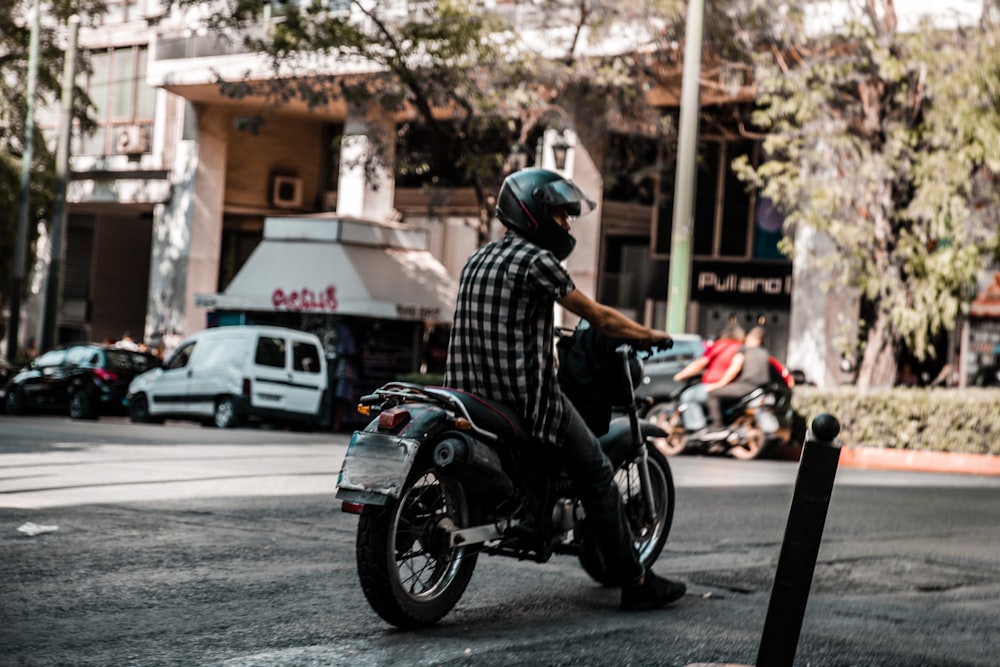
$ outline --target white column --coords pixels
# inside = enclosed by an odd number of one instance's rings
[[[565,262],[578,290],[593,298],[597,298],[597,278],[600,258],[603,181],[599,168],[574,131],[562,133],[551,129],[544,134],[542,161],[543,168],[559,172],[577,184],[584,193],[596,203],[595,210],[573,222],[572,233],[576,240],[575,249]],[[559,141],[565,141],[568,146],[564,168],[557,169],[552,146]],[[579,318],[557,307],[557,322],[564,326],[575,326]]]
[[[205,328],[207,309],[194,306],[195,293],[215,293],[217,289],[221,243],[228,140],[232,116],[224,110],[202,107],[197,110],[197,138],[178,140],[171,177],[173,191],[169,202],[155,208],[145,337],[162,337],[169,349],[191,333]],[[194,105],[188,105],[183,113],[196,114]]]
[[[366,108],[352,107],[348,111],[341,150],[337,200],[337,214],[385,221],[393,215],[394,195],[394,174],[392,166],[395,158],[395,126],[393,118],[374,105]]]

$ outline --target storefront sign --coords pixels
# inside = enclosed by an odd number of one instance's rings
[[[708,302],[743,302],[751,304],[781,306],[790,304],[792,288],[791,263],[746,263],[706,262],[694,261],[691,290],[693,300]]]
[[[397,318],[403,320],[421,320],[440,321],[440,309],[436,307],[411,306],[400,304],[396,304],[396,310]]]
[[[338,306],[336,295],[336,287],[330,285],[318,293],[305,287],[299,290],[286,291],[279,287],[272,292],[271,301],[276,310],[333,312],[337,310]]]

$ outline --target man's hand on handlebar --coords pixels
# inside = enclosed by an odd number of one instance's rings
[[[641,348],[651,352],[669,350],[673,344],[673,340],[665,331],[652,329],[649,336],[646,340],[642,341]]]

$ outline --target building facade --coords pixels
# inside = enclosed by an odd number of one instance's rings
[[[93,70],[83,83],[98,107],[98,133],[74,137],[63,291],[57,341],[116,339],[127,329],[170,348],[185,336],[219,321],[208,295],[222,294],[263,238],[266,220],[326,215],[398,222],[426,230],[431,251],[454,279],[477,242],[478,208],[470,190],[433,191],[414,185],[387,168],[372,181],[355,159],[377,131],[393,134],[410,120],[336,102],[313,111],[293,103],[267,112],[264,124],[247,124],[260,110],[259,99],[234,100],[220,95],[216,78],[268,77],[268,62],[196,26],[198,17],[163,0],[112,0],[103,23],[82,29],[79,43],[89,52]],[[721,127],[700,135],[688,330],[712,339],[728,320],[767,326],[769,351],[820,386],[849,381],[850,372],[831,342],[857,323],[857,300],[850,295],[827,296],[810,266],[809,253],[822,252],[823,239],[802,239],[794,262],[778,251],[783,221],[769,205],[737,180],[729,166],[736,155],[759,159],[760,143]],[[580,134],[546,132],[529,163],[566,172],[599,202],[598,211],[574,225],[579,244],[567,264],[581,290],[645,323],[663,327],[671,248],[674,140],[613,131],[585,145]],[[747,75],[707,61],[702,76],[719,80],[714,93],[703,93],[702,104],[748,109],[754,103]],[[678,90],[656,89],[649,96],[666,118],[677,116]],[[39,287],[27,308],[25,338],[40,326]],[[365,329],[365,335],[412,339],[412,332],[387,334],[399,323],[385,322]],[[400,319],[422,324],[425,347],[438,323],[415,316]],[[557,164],[554,146],[567,140],[569,151]],[[285,268],[279,260],[271,269],[278,278]],[[39,124],[53,131],[54,117]]]

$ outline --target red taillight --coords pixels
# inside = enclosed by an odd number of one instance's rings
[[[364,506],[362,503],[351,502],[343,500],[341,510],[346,513],[358,514],[362,513]]]
[[[399,407],[395,407],[384,411],[379,414],[378,421],[378,429],[393,431],[407,422],[410,418],[410,414],[405,408]]]
[[[248,378],[244,378],[242,384],[242,395],[249,398],[251,395],[251,380]]]
[[[116,381],[119,379],[118,375],[114,372],[106,369],[100,368],[96,368],[93,372],[94,376],[98,379],[105,382],[111,382]]]

